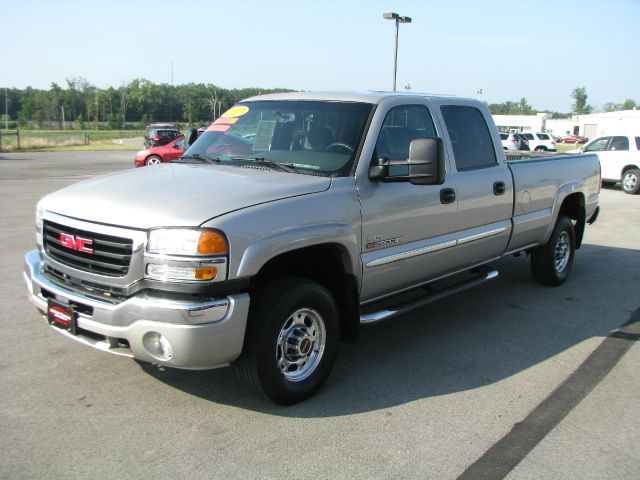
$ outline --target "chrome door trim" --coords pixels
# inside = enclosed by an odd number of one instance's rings
[[[418,256],[429,253],[431,253],[453,247],[457,245],[457,241],[454,240],[449,241],[400,253],[370,261],[366,265],[366,267],[375,267]]]
[[[501,234],[502,233],[507,230],[505,226],[501,228],[499,228],[476,234],[458,239],[457,242],[459,244],[463,244],[482,239]]]

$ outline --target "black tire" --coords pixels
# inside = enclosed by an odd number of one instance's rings
[[[274,280],[258,290],[252,297],[243,352],[235,364],[237,372],[242,382],[255,392],[280,405],[291,405],[307,399],[320,389],[332,369],[337,353],[339,338],[339,322],[338,309],[334,299],[327,289],[317,283],[303,279],[288,277]]]
[[[622,179],[622,188],[625,193],[630,194],[640,194],[640,170],[636,169],[631,169],[624,172]]]
[[[535,148],[535,151],[542,152],[547,151],[547,148],[543,146],[539,146]]]
[[[531,253],[531,268],[534,279],[544,285],[553,286],[557,286],[563,283],[569,276],[571,269],[575,252],[575,233],[573,224],[568,217],[562,216],[558,220],[549,240],[546,244],[536,248]]]
[[[155,155],[151,155],[145,160],[145,164],[146,166],[157,165],[161,164],[162,162],[161,158]]]

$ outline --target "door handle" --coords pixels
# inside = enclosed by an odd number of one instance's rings
[[[452,188],[445,188],[440,191],[440,200],[442,204],[449,204],[454,202],[456,198],[456,194],[454,189]]]
[[[505,182],[501,181],[500,181],[493,183],[493,189],[494,195],[501,195],[505,193],[506,191],[506,186]]]

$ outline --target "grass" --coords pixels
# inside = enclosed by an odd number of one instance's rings
[[[92,150],[139,150],[142,145],[125,145],[114,143],[113,140],[119,139],[143,137],[145,131],[137,130],[82,130],[20,130],[20,150],[57,151]],[[17,151],[17,140],[15,136],[3,137],[1,146],[3,151]],[[85,144],[85,135],[89,137],[89,145]]]
[[[558,143],[557,142],[556,147],[558,153],[563,153],[580,148],[583,144],[572,144]]]

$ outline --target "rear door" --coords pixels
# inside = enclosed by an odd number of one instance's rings
[[[506,249],[511,232],[511,220],[514,196],[512,176],[506,163],[499,162],[494,140],[497,136],[492,134],[493,124],[487,124],[487,118],[479,109],[472,106],[444,104],[440,109],[446,128],[454,161],[454,177],[458,207],[456,230],[457,250],[457,265],[467,267],[502,255]]]

